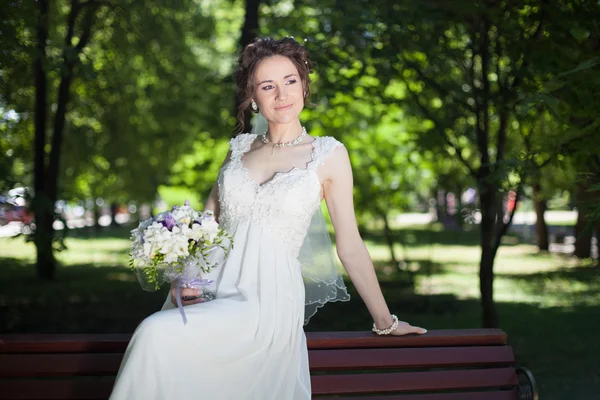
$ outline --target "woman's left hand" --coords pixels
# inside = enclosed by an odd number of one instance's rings
[[[427,330],[421,327],[415,326],[413,326],[408,323],[404,321],[399,321],[398,326],[395,330],[390,333],[390,335],[400,336],[413,333],[418,334],[423,334],[427,332]]]

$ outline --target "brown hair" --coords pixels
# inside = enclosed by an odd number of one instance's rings
[[[238,93],[239,102],[237,119],[242,132],[244,128],[244,112],[250,106],[255,89],[254,77],[257,66],[264,58],[280,55],[286,57],[294,64],[297,69],[305,90],[305,101],[306,103],[310,95],[310,89],[309,85],[310,81],[309,75],[312,71],[312,64],[308,50],[303,46],[291,37],[275,40],[269,37],[255,39],[253,42],[246,46],[238,60],[238,67],[235,75]]]

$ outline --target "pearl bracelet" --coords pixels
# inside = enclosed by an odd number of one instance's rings
[[[391,314],[393,321],[392,325],[388,328],[384,329],[378,329],[375,323],[373,323],[373,326],[372,331],[376,333],[378,335],[387,335],[394,331],[398,326],[399,325],[399,321],[397,316],[393,314]]]

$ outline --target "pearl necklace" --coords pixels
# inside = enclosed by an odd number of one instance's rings
[[[271,154],[272,156],[274,153],[275,147],[288,147],[295,146],[301,142],[307,134],[305,127],[302,127],[302,131],[300,135],[295,139],[291,141],[288,142],[274,143],[269,140],[266,133],[261,137],[263,143],[266,144],[272,144],[273,146]]]

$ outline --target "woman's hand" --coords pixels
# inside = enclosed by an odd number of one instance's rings
[[[419,334],[423,334],[427,332],[427,330],[421,327],[415,326],[413,326],[408,323],[404,321],[399,321],[398,326],[395,330],[390,333],[390,335],[400,336],[403,335],[414,333]]]
[[[185,301],[183,299],[185,296],[196,297],[200,295],[200,290],[198,289],[185,288],[181,288],[180,292],[181,300],[183,306],[195,304],[200,303],[204,301],[203,299],[198,297],[197,299]],[[171,287],[171,302],[177,307],[177,298],[176,287]]]

